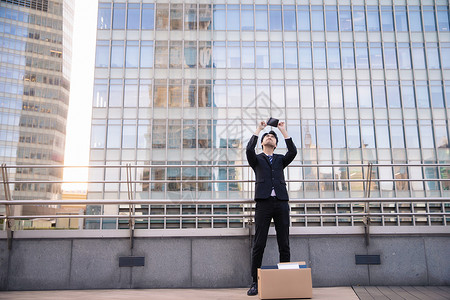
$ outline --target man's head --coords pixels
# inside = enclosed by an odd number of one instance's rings
[[[278,143],[278,139],[277,134],[273,131],[269,131],[271,132],[267,132],[262,135],[261,142],[262,147],[263,149],[266,144],[268,147],[272,147],[275,149]]]

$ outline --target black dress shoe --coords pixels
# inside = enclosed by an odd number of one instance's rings
[[[255,282],[253,282],[250,288],[247,292],[247,295],[250,296],[254,296],[258,294],[258,290],[257,283]]]

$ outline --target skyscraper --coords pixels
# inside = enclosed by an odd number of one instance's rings
[[[10,165],[63,165],[64,157],[67,111],[69,102],[71,49],[72,45],[73,2],[69,0],[30,0],[26,1],[2,0],[0,4],[0,55],[1,59],[0,74],[0,160]],[[17,183],[11,192],[14,199],[61,199],[61,185],[52,183]],[[43,181],[62,180],[62,169],[42,168],[19,168],[10,170],[10,179]],[[26,214],[28,208],[24,207],[22,213]]]
[[[156,2],[147,0],[122,2],[99,0],[90,161],[94,165],[130,163],[140,165],[196,164],[197,168],[138,168],[132,177],[138,180],[158,180],[245,179],[251,176],[247,169],[219,166],[246,163],[244,147],[260,121],[272,116],[286,121],[288,130],[299,150],[293,165],[324,164],[328,165],[377,163],[385,165],[373,169],[371,176],[376,179],[448,179],[448,169],[434,166],[426,167],[391,166],[391,164],[450,163],[449,143],[450,59],[449,6],[446,0],[395,2],[382,0],[352,1],[269,1],[196,1],[188,3],[170,1]],[[367,179],[367,168],[359,166],[289,167],[287,179],[307,181],[289,183],[291,198],[341,198],[364,197],[364,184],[360,182],[314,182],[313,179]],[[250,185],[243,183],[169,183],[135,184],[136,198],[175,199],[212,199],[251,198]],[[370,188],[372,197],[449,197],[449,183],[434,181],[400,181],[375,181]],[[89,198],[125,198],[127,186],[114,183],[89,185]],[[125,180],[125,172],[115,168],[91,169],[90,180]],[[103,213],[117,212],[117,208],[105,207]],[[284,141],[280,141],[277,151],[284,151]],[[92,208],[92,213],[102,213],[100,207]],[[348,218],[341,218],[343,223],[354,223]],[[342,212],[353,210],[349,203]],[[216,168],[200,166],[218,164]],[[341,222],[334,217],[334,224]]]

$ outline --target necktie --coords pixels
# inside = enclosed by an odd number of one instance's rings
[[[268,156],[270,163],[271,164],[272,164],[273,158],[273,156]]]

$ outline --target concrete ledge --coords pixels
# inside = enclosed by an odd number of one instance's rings
[[[134,248],[130,250],[130,242],[128,238],[90,238],[14,239],[12,251],[7,249],[6,240],[0,240],[0,290],[92,289],[131,288],[215,288],[246,287],[250,285],[250,256],[251,242],[249,236],[207,237],[139,237],[135,239]],[[313,286],[319,287],[365,285],[450,285],[450,262],[447,253],[450,248],[450,237],[446,235],[437,236],[403,235],[390,236],[380,235],[372,235],[369,247],[365,246],[364,235],[297,236],[291,237],[291,261],[305,261],[312,269]],[[279,255],[275,236],[270,236],[267,245],[263,261],[264,265],[277,264]],[[145,267],[119,267],[119,256],[145,256]],[[381,265],[355,265],[355,254],[376,254],[381,256]]]

